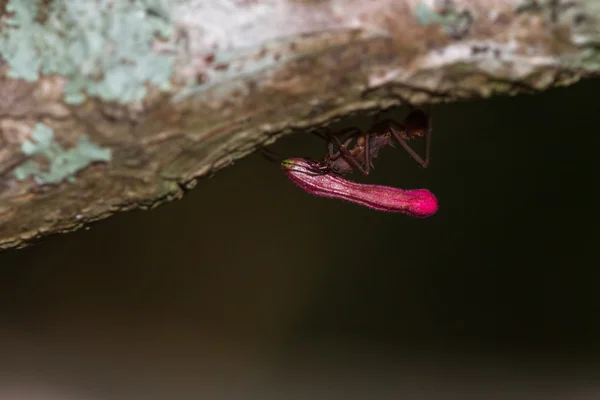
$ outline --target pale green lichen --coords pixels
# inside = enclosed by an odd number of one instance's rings
[[[442,25],[446,23],[446,18],[433,10],[427,5],[423,3],[419,3],[414,10],[414,15],[418,22],[422,25],[438,24],[442,24]]]
[[[418,23],[423,26],[435,24],[440,25],[448,35],[460,37],[467,33],[473,21],[473,16],[467,11],[458,12],[453,6],[449,6],[447,10],[443,14],[437,12],[424,3],[419,3],[414,10],[414,15]]]
[[[162,90],[169,90],[175,56],[157,53],[152,48],[152,41],[157,37],[168,38],[173,30],[172,23],[161,0],[96,0],[92,1],[70,0],[55,0],[49,3],[38,0],[10,0],[5,9],[12,14],[0,28],[0,54],[10,67],[8,74],[11,78],[20,78],[29,81],[37,81],[41,75],[60,75],[69,79],[65,91],[65,101],[74,104],[82,103],[89,96],[98,97],[106,101],[113,101],[125,104],[143,99],[146,94],[146,84],[151,84]],[[39,7],[45,7],[43,14]]]
[[[39,122],[31,133],[31,140],[24,140],[21,149],[27,156],[42,155],[49,160],[49,167],[43,167],[39,162],[29,159],[14,170],[14,174],[17,180],[23,180],[31,176],[40,184],[52,184],[59,183],[66,179],[70,181],[74,180],[73,174],[94,162],[109,162],[111,158],[111,149],[99,147],[85,135],[80,136],[75,147],[65,151],[54,139],[53,129]]]

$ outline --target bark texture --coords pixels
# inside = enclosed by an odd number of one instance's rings
[[[415,0],[105,0],[0,0],[0,249],[23,246],[47,234],[73,230],[122,210],[152,207],[180,196],[202,178],[284,134],[321,125],[358,112],[373,112],[408,102],[416,104],[484,98],[499,94],[540,91],[600,74],[600,3],[596,0],[457,0],[453,1]]]

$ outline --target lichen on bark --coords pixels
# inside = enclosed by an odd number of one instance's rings
[[[321,125],[358,112],[373,112],[409,102],[415,105],[538,91],[600,74],[600,4],[593,0],[453,0],[330,0],[316,1],[294,0],[149,0],[81,2],[77,0],[10,0],[0,4],[0,248],[19,247],[47,234],[73,230],[122,210],[151,207],[178,197],[200,177],[207,176],[281,135]],[[55,180],[38,179],[50,172],[56,155],[75,151],[83,145],[111,152],[109,156],[82,161]],[[53,132],[54,152],[27,153],[22,146],[33,141],[41,125]],[[22,171],[34,165],[39,167],[38,178]]]

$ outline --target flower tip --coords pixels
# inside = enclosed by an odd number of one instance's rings
[[[424,189],[420,189],[416,195],[418,196],[418,200],[416,200],[411,208],[413,213],[416,217],[425,218],[433,215],[437,212],[438,208],[438,201],[434,194],[428,190]]]

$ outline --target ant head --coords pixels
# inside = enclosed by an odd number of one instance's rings
[[[417,109],[410,112],[407,116],[404,121],[405,130],[406,134],[409,138],[423,137],[429,128],[429,116],[422,110]]]

